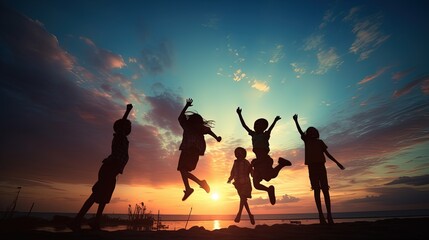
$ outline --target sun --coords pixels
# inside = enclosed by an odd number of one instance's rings
[[[219,200],[219,196],[220,197],[218,193],[216,192],[215,192],[211,194],[211,199],[215,201]]]

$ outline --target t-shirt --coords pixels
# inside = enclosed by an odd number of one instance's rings
[[[302,134],[301,139],[304,141],[305,145],[305,165],[315,164],[320,163],[325,163],[326,161],[324,153],[327,148],[328,148],[324,142],[322,140],[313,138],[309,138]]]
[[[114,165],[118,172],[122,174],[123,170],[129,159],[128,152],[129,142],[126,136],[124,135],[115,133],[112,142],[111,149],[111,153],[107,158],[103,160],[103,163],[110,164]]]
[[[190,125],[187,120],[185,115],[184,114],[180,116],[179,117],[179,122],[183,129],[183,133],[182,142],[179,148],[179,150],[183,150],[196,149],[199,154],[200,155],[204,155],[206,148],[206,143],[204,138],[204,134],[208,134],[211,131],[209,127],[203,126],[195,128],[195,127]]]
[[[257,148],[270,150],[269,149],[269,144],[270,134],[267,132],[260,133],[260,134],[253,131],[250,131],[249,134],[252,138],[252,142],[253,148]]]
[[[252,169],[251,166],[251,165],[248,160],[244,159],[236,159],[234,162],[233,167],[231,171],[230,178],[229,178],[231,181],[233,178],[235,182],[240,184],[250,182],[250,180],[249,173],[250,175]]]

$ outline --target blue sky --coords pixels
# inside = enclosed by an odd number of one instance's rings
[[[271,123],[277,115],[281,117],[270,137],[271,155],[275,158],[282,156],[291,160],[293,166],[282,171],[279,178],[271,182],[276,186],[279,202],[274,206],[268,205],[265,194],[255,190],[250,203],[257,213],[315,212],[315,208],[303,159],[303,146],[292,120],[293,114],[298,114],[303,130],[312,125],[318,128],[330,151],[347,169],[341,172],[331,161],[327,163],[334,211],[413,209],[428,208],[429,160],[429,65],[427,58],[429,47],[427,4],[421,1],[254,1],[250,3],[237,1],[72,1],[2,1],[0,48],[1,58],[1,96],[3,105],[2,133],[0,192],[2,199],[0,207],[7,208],[18,186],[22,186],[22,208],[36,201],[40,211],[77,211],[90,190],[102,159],[109,154],[113,121],[120,117],[126,104],[131,103],[135,106],[132,113],[133,131],[130,137],[130,161],[115,190],[114,201],[109,205],[110,211],[124,212],[129,203],[145,201],[168,213],[186,213],[191,205],[197,213],[211,214],[200,204],[210,197],[201,192],[187,202],[180,202],[183,186],[176,168],[182,131],[176,119],[188,98],[194,98],[193,108],[207,119],[215,120],[214,132],[224,138],[220,144],[207,137],[208,149],[206,155],[202,157],[195,173],[208,181],[222,197],[210,204],[223,207],[225,213],[235,212],[238,199],[232,186],[225,183],[232,165],[234,147],[242,146],[248,150],[248,160],[252,159],[250,138],[240,124],[234,109],[241,106],[244,118],[250,127],[257,118],[264,117]],[[56,199],[57,204],[51,204],[49,199]]]

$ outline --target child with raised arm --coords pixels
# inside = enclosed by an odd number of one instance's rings
[[[236,161],[235,159],[231,171],[230,176],[228,179],[227,184],[234,180],[233,184],[235,187],[240,198],[240,203],[238,212],[236,217],[234,221],[238,223],[240,222],[243,206],[245,208],[249,216],[250,221],[253,226],[255,223],[254,217],[251,213],[247,200],[247,198],[251,198],[252,186],[250,180],[250,176],[253,171],[250,163],[246,158],[247,153],[245,149],[241,147],[237,147],[234,152],[236,157]]]
[[[110,202],[116,183],[116,178],[118,175],[123,173],[124,168],[127,163],[129,158],[128,153],[129,142],[127,137],[131,132],[131,121],[127,119],[129,113],[132,108],[132,104],[128,104],[123,118],[115,121],[113,127],[114,131],[111,149],[111,153],[107,158],[102,161],[102,165],[99,170],[97,182],[92,186],[92,193],[85,202],[76,216],[70,225],[70,228],[74,231],[80,230],[82,221],[85,215],[95,202],[99,204],[94,222],[91,222],[90,225],[93,230],[99,230],[101,218],[106,204]]]
[[[344,170],[345,168],[328,152],[326,144],[319,138],[319,133],[317,129],[313,127],[307,128],[306,132],[303,132],[298,122],[298,116],[296,113],[293,117],[295,122],[297,129],[301,136],[301,138],[304,142],[305,146],[305,163],[308,167],[310,181],[312,190],[314,191],[314,197],[319,215],[319,219],[321,224],[326,224],[326,221],[322,211],[321,201],[320,194],[320,189],[323,192],[326,206],[328,223],[333,224],[334,223],[331,212],[331,207],[329,189],[326,167],[325,166],[325,155],[334,162],[335,162],[340,169]]]
[[[189,107],[192,106],[193,100],[191,99],[186,99],[186,104],[179,116],[178,120],[183,130],[183,135],[182,142],[179,148],[181,152],[179,159],[177,170],[180,171],[183,182],[185,187],[184,194],[182,201],[185,201],[195,190],[189,186],[189,178],[195,182],[208,193],[210,192],[210,188],[206,181],[207,180],[201,180],[191,173],[196,167],[200,156],[204,155],[206,148],[206,144],[204,135],[208,134],[214,138],[219,142],[221,141],[221,137],[216,135],[211,129],[213,121],[204,120],[201,115],[192,112],[187,115],[186,112]]]
[[[271,204],[274,205],[276,201],[275,193],[275,189],[272,185],[268,187],[261,184],[261,180],[269,181],[274,178],[278,176],[280,170],[285,166],[291,166],[291,162],[285,159],[280,157],[278,161],[278,165],[273,168],[273,159],[269,155],[270,148],[269,147],[269,140],[271,132],[275,125],[277,121],[281,119],[278,115],[268,129],[268,121],[263,118],[257,119],[254,123],[254,130],[251,130],[246,124],[242,116],[242,109],[238,107],[236,111],[239,117],[241,123],[244,128],[252,138],[253,151],[256,155],[256,159],[253,159],[251,163],[254,170],[253,179],[253,184],[256,189],[266,191],[268,194]]]

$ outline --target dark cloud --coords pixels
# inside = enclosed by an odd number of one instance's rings
[[[289,195],[287,194],[284,195],[280,197],[282,198],[276,200],[277,205],[278,204],[283,203],[289,203],[296,202],[300,201],[300,199]],[[252,205],[265,205],[270,204],[269,199],[265,199],[261,197],[257,198],[248,200],[249,204]]]
[[[121,68],[125,66],[126,65],[121,55],[117,54],[105,49],[98,47],[91,39],[84,37],[79,38],[84,41],[89,48],[87,51],[88,58],[92,65],[99,69],[104,70],[109,70],[117,68]]]
[[[48,186],[53,182],[93,184],[97,177],[97,173],[103,159],[109,155],[113,133],[113,122],[124,115],[125,105],[115,103],[114,97],[78,86],[77,71],[88,76],[98,75],[78,65],[76,60],[60,46],[55,36],[51,34],[39,23],[2,6],[0,10],[1,20],[5,24],[1,25],[0,51],[8,54],[7,58],[0,58],[0,99],[3,111],[0,122],[1,142],[0,182],[10,184],[25,184],[20,179],[25,178],[30,180],[25,182],[26,186]],[[152,182],[156,184],[177,181],[176,176],[170,173],[176,169],[177,153],[174,138],[168,139],[169,146],[164,148],[164,139],[156,127],[148,125],[143,126],[132,120],[133,128],[130,137],[130,161],[119,181],[127,184]],[[124,96],[107,83],[101,87],[105,91],[125,100]],[[157,110],[157,103],[163,101],[156,98],[150,99]],[[122,81],[120,76],[111,75]],[[159,124],[160,120],[153,119]],[[174,128],[172,122],[170,128]],[[171,123],[165,122],[166,126]]]
[[[412,188],[385,188],[377,188],[367,189],[374,194],[373,195],[369,195],[363,198],[359,198],[345,201],[338,204],[337,205],[347,208],[348,207],[359,206],[364,209],[369,211],[376,210],[386,210],[409,209],[427,209],[429,206],[429,190],[420,190]]]
[[[410,177],[408,176],[400,177],[386,184],[387,185],[392,185],[403,184],[415,186],[420,186],[429,184],[429,174],[425,175]]]
[[[146,114],[144,118],[149,121],[155,125],[165,129],[170,130],[173,134],[177,135],[181,135],[182,131],[177,119],[180,113],[184,106],[184,99],[175,93],[164,88],[162,84],[158,83],[154,85],[155,96],[147,96],[146,99],[151,106],[151,110]]]
[[[139,58],[140,61],[144,70],[145,71],[151,74],[158,74],[164,72],[166,69],[171,67],[173,63],[173,50],[171,46],[168,42],[162,42],[156,46],[142,50],[141,56]]]
[[[410,82],[400,89],[395,91],[393,94],[393,97],[397,98],[407,94],[411,92],[416,86],[420,85],[422,86],[421,89],[424,94],[429,94],[428,88],[427,87],[429,80],[429,75],[427,75],[422,77],[421,77],[414,80]]]

